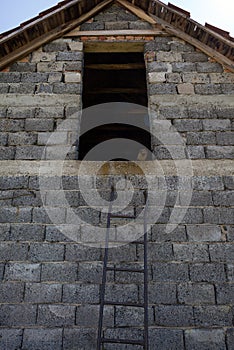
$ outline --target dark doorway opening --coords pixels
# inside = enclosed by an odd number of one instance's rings
[[[108,140],[125,139],[135,141],[132,150],[128,149],[120,151],[120,157],[115,157],[113,151],[113,156],[110,160],[150,160],[149,156],[151,148],[151,142],[149,120],[147,109],[148,100],[147,95],[146,72],[143,52],[89,52],[84,54],[83,102],[83,110],[81,124],[81,129],[79,143],[79,159],[96,160],[106,160],[108,153],[102,148],[87,157],[88,152],[96,146]],[[139,153],[144,149],[148,150],[147,154],[144,159],[138,159]],[[125,148],[130,148],[123,142]],[[94,121],[98,121],[97,125]],[[100,104],[107,104],[99,106]]]

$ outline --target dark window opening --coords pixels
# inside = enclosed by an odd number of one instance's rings
[[[79,159],[96,160],[107,160],[109,148],[106,153],[104,148],[99,147],[97,151],[87,157],[87,153],[94,147],[108,140],[113,140],[113,147],[124,148],[119,151],[120,156],[115,156],[115,151],[112,152],[114,157],[108,160],[150,160],[151,140],[149,130],[149,119],[146,106],[148,102],[147,93],[146,72],[143,52],[106,52],[96,53],[85,53],[84,58],[83,101],[83,111],[81,125],[81,135],[79,141]],[[119,147],[120,141],[117,146],[117,139],[133,140],[134,142],[130,143],[123,141],[123,147]],[[101,120],[101,125],[95,127],[95,118]],[[109,104],[105,107],[97,107],[101,104]],[[143,154],[145,148],[145,157]]]

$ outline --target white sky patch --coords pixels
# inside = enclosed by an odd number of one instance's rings
[[[206,22],[215,26],[219,27],[224,30],[229,31],[232,36],[234,36],[234,22],[233,18],[234,10],[234,0],[169,0],[171,3],[184,9],[191,13],[191,18],[204,25]],[[59,0],[42,0],[38,1],[32,0],[2,0],[0,15],[0,32],[3,32],[18,26],[21,23],[35,16],[40,12],[57,4]],[[163,2],[167,4],[167,1]]]

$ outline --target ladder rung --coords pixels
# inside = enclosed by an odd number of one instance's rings
[[[121,306],[126,306],[139,307],[143,308],[144,306],[145,305],[141,303],[127,302],[122,302],[108,301],[104,301],[105,306],[106,305]]]
[[[121,268],[107,267],[107,271],[111,271],[120,272],[118,271],[127,272],[131,272],[144,273],[144,269],[137,269],[125,268]]]
[[[113,218],[125,218],[134,219],[137,217],[133,216],[124,215],[118,214],[120,215],[116,214],[111,214],[110,217]]]
[[[102,338],[101,341],[103,343],[113,343],[126,344],[139,345],[144,346],[144,341],[142,340],[120,339],[114,339]]]

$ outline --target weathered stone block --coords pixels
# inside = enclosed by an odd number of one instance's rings
[[[207,158],[218,159],[233,159],[234,157],[234,146],[207,146],[206,149]]]
[[[1,242],[0,245],[0,252],[1,260],[4,261],[4,260],[7,261],[13,260],[14,261],[22,261],[27,259],[28,245],[29,244],[21,243],[9,243]]]
[[[79,52],[75,52],[70,51],[66,52],[59,52],[56,57],[56,60],[59,61],[82,61],[83,57],[83,53]]]
[[[197,94],[204,95],[208,95],[221,94],[222,92],[222,88],[220,84],[195,84],[194,89],[195,87],[195,93]]]
[[[11,84],[10,86],[9,93],[16,94],[14,93],[21,94],[34,94],[35,92],[36,87],[34,83],[20,83],[18,84]]]
[[[22,342],[23,330],[21,329],[12,329],[2,328],[4,329],[0,329],[0,336],[1,342],[0,347],[2,350],[7,349],[19,349],[21,346]]]
[[[172,71],[175,72],[183,73],[186,72],[196,72],[196,65],[195,63],[187,62],[175,62],[173,59],[172,64]],[[181,60],[179,61],[182,61],[182,57],[181,55]]]
[[[42,281],[53,282],[73,282],[77,280],[77,274],[78,268],[77,263],[62,262],[60,263],[46,263],[42,264],[41,279]]]
[[[83,49],[83,42],[75,41],[70,41],[72,42],[68,42],[68,46],[71,52],[72,51],[82,51]]]
[[[186,349],[195,350],[208,350],[206,349],[211,348],[214,350],[225,350],[226,348],[225,341],[225,337],[224,330],[220,329],[191,329],[185,331],[185,339]]]
[[[208,60],[208,56],[205,54],[201,52],[185,52],[187,53],[183,53],[182,57],[185,62],[195,62],[193,63],[200,62],[207,62]]]
[[[90,327],[97,328],[98,324],[99,314],[99,310],[100,306],[98,305],[81,305],[77,307],[76,316],[76,324],[80,327]],[[106,327],[114,327],[114,309],[115,308],[106,306],[104,310],[103,321],[103,326]]]
[[[223,177],[216,176],[212,176],[208,177],[204,176],[194,176],[192,180],[194,190],[203,191],[208,190],[206,191],[215,190],[224,190],[224,184],[222,178]]]
[[[31,222],[31,208],[17,208],[5,207],[1,207],[0,210],[0,222],[4,223],[13,222],[17,223],[20,222]]]
[[[161,51],[157,52],[157,61],[162,62],[182,62],[182,54],[178,52],[166,52]],[[173,64],[172,65],[173,67]]]
[[[28,348],[35,349],[45,350],[60,349],[62,346],[62,329],[57,328],[55,329],[49,328],[51,329],[43,329],[39,328],[37,329],[24,329],[24,335],[23,340],[22,349],[30,349]]]
[[[64,245],[62,244],[39,243],[33,243],[30,245],[29,256],[29,260],[33,262],[50,261],[61,261],[63,260],[64,252]]]
[[[166,80],[166,78],[165,73],[159,72],[160,73],[154,72],[150,73],[149,72],[148,78],[149,76],[149,81],[150,83],[154,83],[165,82]]]
[[[21,78],[21,73],[17,72],[0,72],[0,83],[19,83]]]
[[[101,256],[102,252],[100,248],[94,248],[84,247],[83,245],[75,244],[68,244],[67,246],[66,244],[66,249],[65,260],[70,261],[75,261],[75,263],[78,259],[81,261],[92,261],[101,260]]]
[[[14,159],[15,155],[15,148],[13,147],[6,147],[0,146],[0,160],[10,160]]]
[[[173,248],[175,260],[187,262],[185,261],[192,261],[190,262],[197,261],[204,262],[209,261],[208,246],[209,245],[203,244],[173,244]]]
[[[130,307],[120,306],[116,309],[115,318],[115,322],[117,327],[136,327],[144,323],[144,314],[143,309]]]
[[[200,304],[215,304],[215,293],[214,286],[212,286],[214,285],[193,283],[194,284],[179,284],[178,287],[178,299],[179,303],[184,304],[189,304],[193,305]]]
[[[190,83],[185,83],[181,84],[178,84],[177,87],[178,94],[183,94],[190,95],[195,93],[194,89],[194,85]]]
[[[216,135],[217,145],[221,145],[223,146],[230,145],[234,145],[234,132],[217,132]]]
[[[31,326],[35,325],[36,321],[36,314],[37,306],[35,305],[27,304],[17,305],[13,304],[15,305],[0,305],[1,317],[1,325],[4,326]]]
[[[26,176],[1,176],[0,179],[0,186],[1,190],[16,189],[23,189],[27,188],[28,184],[28,177]]]
[[[153,26],[149,23],[144,21],[131,21],[133,22],[129,22],[129,29],[138,30],[145,30],[153,28],[151,27]]]
[[[234,206],[234,191],[226,191],[224,192],[215,192],[212,194],[215,207],[216,206]]]
[[[24,284],[22,283],[1,283],[0,286],[0,303],[19,303],[23,301],[24,289]]]
[[[81,84],[77,83],[55,83],[53,88],[53,92],[56,94],[80,94],[81,92]]]
[[[149,87],[149,93],[150,95],[167,94],[176,94],[176,86],[175,84],[171,84],[166,83],[162,84],[151,84]]]
[[[218,263],[204,263],[202,264],[192,264],[190,267],[190,273],[191,281],[198,282],[222,282],[226,280],[226,276],[224,264]]]
[[[81,30],[84,31],[89,31],[100,30],[104,30],[105,27],[105,23],[103,22],[95,22],[97,21],[90,23],[87,22],[82,24],[81,26]],[[114,23],[116,23],[115,21]]]
[[[67,43],[63,40],[57,40],[55,41],[54,41],[50,43],[43,46],[43,51],[46,52],[51,52],[66,51],[68,50]]]
[[[17,63],[13,63],[10,67],[10,72],[35,72],[36,70],[36,65],[35,63],[23,62],[15,62]]]
[[[66,72],[68,73],[64,73],[64,79],[65,83],[81,83],[81,74],[76,72],[72,73],[74,72]]]
[[[153,329],[149,329],[149,343],[150,349],[152,349],[156,348],[166,350],[177,349],[184,350],[183,333],[181,330],[171,329],[155,328],[151,328]]]
[[[97,337],[96,330],[92,328],[81,328],[77,329],[77,328],[72,329],[70,326],[69,328],[65,328],[64,332],[63,343],[64,350],[69,350],[78,348],[81,349],[86,347],[88,349],[95,349],[97,341]]]
[[[155,309],[155,324],[159,326],[175,327],[179,327],[194,326],[193,309],[191,306],[183,306],[175,305],[177,306],[169,305],[166,305],[162,306],[156,306]]]
[[[71,326],[75,324],[75,306],[63,305],[57,305],[51,304],[53,305],[39,305],[38,310],[37,324],[43,326],[57,327],[60,326]]]
[[[26,145],[28,146],[20,146],[16,147],[15,159],[24,160],[34,160],[41,159],[43,154],[44,148],[45,147],[35,146],[30,145],[32,146]]]
[[[173,282],[182,281],[187,281],[189,280],[188,269],[188,264],[180,263],[161,263],[159,262],[153,266],[153,277],[155,282],[159,282],[163,281],[166,282],[175,281]]]
[[[37,71],[40,72],[61,72],[63,71],[63,67],[64,63],[62,62],[42,62],[37,64]],[[48,78],[49,80],[49,76],[48,74]]]
[[[234,284],[232,283],[224,283],[226,284],[222,284],[216,285],[217,301],[217,303],[222,305],[224,304],[233,305],[234,301]]]
[[[147,68],[148,72],[171,72],[172,70],[171,65],[170,63],[158,62],[150,62],[147,64]],[[145,44],[147,45],[150,43]]]
[[[174,83],[178,84],[182,82],[182,79],[180,74],[178,73],[166,73],[166,81],[169,83]]]
[[[152,304],[177,304],[176,284],[168,283],[149,283],[148,288],[148,293],[149,303]]]
[[[197,70],[198,72],[211,73],[221,73],[223,72],[223,68],[221,64],[213,62],[198,62],[197,65]]]
[[[44,239],[44,231],[45,229],[43,225],[31,224],[11,224],[10,238],[14,241],[43,241]]]
[[[37,72],[38,73],[22,73],[21,80],[22,83],[34,83],[47,82],[48,76],[49,75],[45,73],[41,73]]]
[[[48,52],[36,51],[32,53],[31,63],[32,62],[50,62],[55,61],[57,52]],[[37,68],[39,67],[41,66],[37,66]]]
[[[18,133],[10,133],[8,137],[8,144],[11,145],[32,145],[36,144],[37,140],[37,135],[34,133],[30,133],[20,132]]]
[[[202,124],[201,120],[195,120],[197,119],[190,120],[188,119],[178,120],[177,119],[173,121],[173,125],[177,130],[178,131],[183,131],[181,132],[190,131],[201,131],[202,129]]]
[[[54,125],[54,120],[52,119],[38,119],[34,118],[36,119],[27,119],[25,122],[25,130],[28,131],[44,131],[48,132],[49,131],[53,131]]]
[[[65,284],[63,288],[63,299],[62,299],[64,303],[86,304],[93,303],[99,303],[99,285],[91,284],[84,284],[78,283],[80,284]]]
[[[221,229],[219,226],[215,225],[187,225],[187,232],[189,240],[192,241],[202,242],[209,241],[220,241],[222,240],[222,236]]]
[[[3,132],[11,132],[24,131],[24,127],[25,121],[23,120],[15,120],[5,119],[1,119],[0,122],[0,130]]]
[[[216,136],[214,132],[188,132],[187,135],[187,144],[190,145],[207,145],[216,144]]]
[[[205,154],[204,147],[202,146],[187,146],[187,149],[189,158],[194,159],[200,159],[205,158]]]
[[[25,302],[40,303],[57,303],[61,302],[62,292],[62,285],[60,284],[55,284],[27,283],[25,289]]]
[[[232,315],[231,308],[228,306],[195,306],[194,308],[194,312],[195,324],[198,326],[206,327],[213,326],[221,326],[219,327],[227,326],[231,326],[232,324]]]
[[[40,281],[40,264],[19,263],[9,263],[6,265],[5,278],[6,280],[17,281]]]
[[[208,84],[210,82],[209,75],[204,73],[183,73],[182,75],[182,79],[184,83],[199,84]]]

